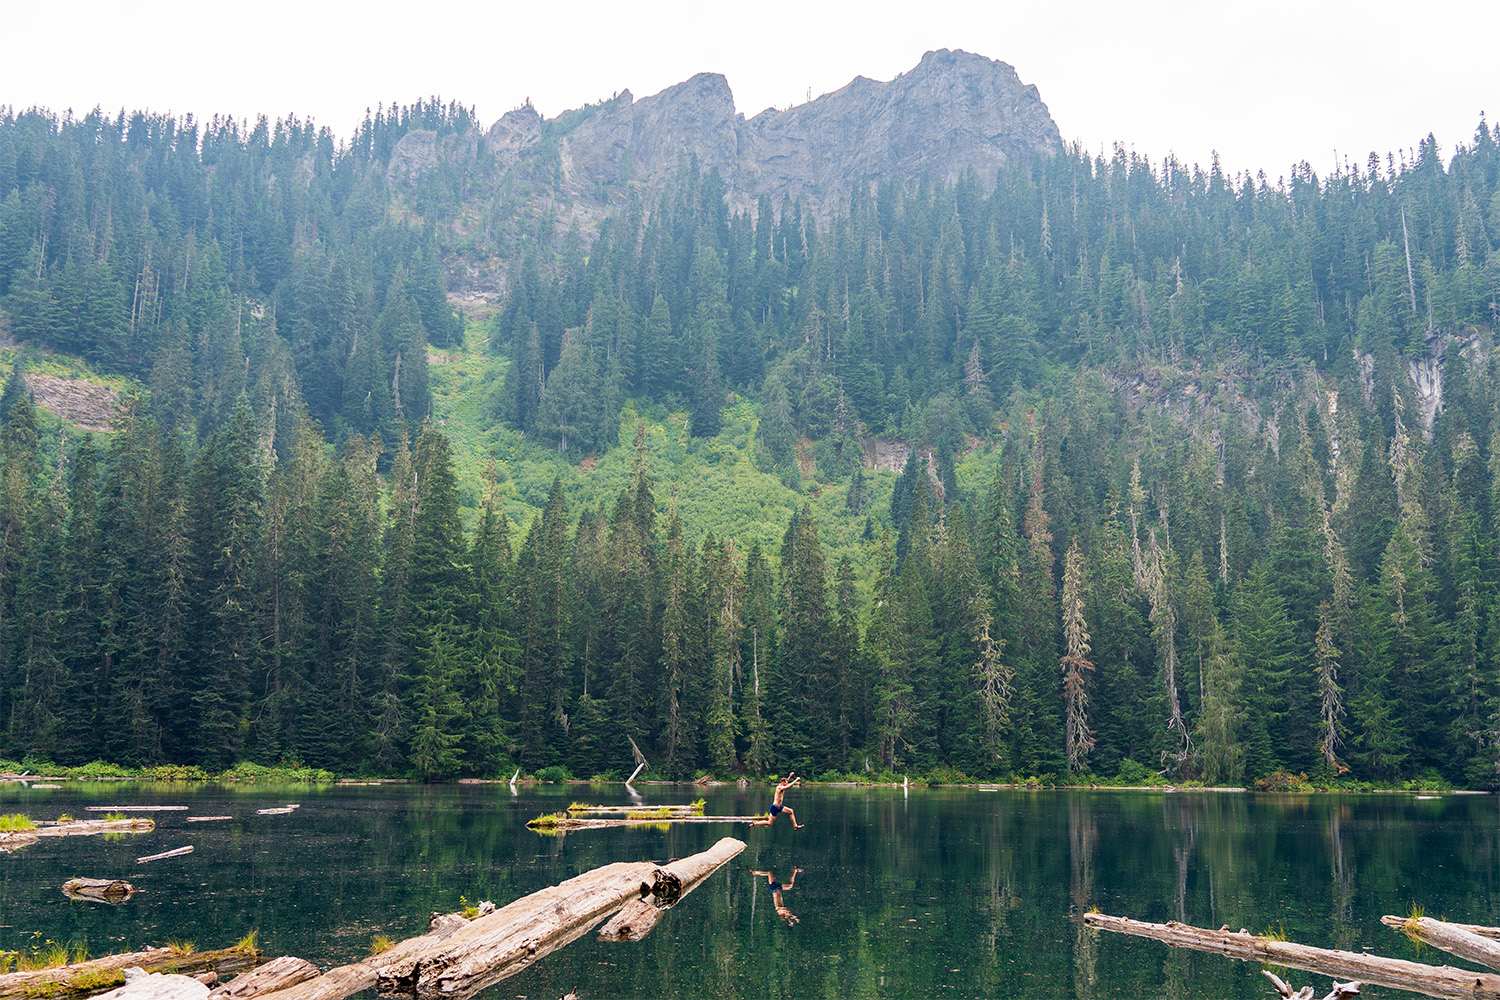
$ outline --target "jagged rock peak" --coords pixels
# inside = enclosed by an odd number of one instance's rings
[[[804,196],[821,216],[836,212],[855,181],[904,181],[926,175],[950,180],[973,168],[988,182],[997,168],[1015,156],[1048,155],[1062,149],[1061,137],[1035,87],[1023,83],[1011,65],[959,50],[940,49],[926,53],[916,67],[885,83],[858,76],[842,89],[783,111],[768,109],[748,121],[736,112],[730,85],[722,74],[706,72],[638,101],[627,91],[603,103],[566,112],[544,123],[529,104],[506,115],[490,129],[486,143],[502,173],[523,162],[529,150],[545,133],[556,138],[555,194],[586,212],[588,203],[603,209],[636,193],[660,191],[690,157],[704,171],[718,169],[734,207],[748,207],[764,194],[776,201]],[[414,149],[411,166],[426,167],[427,159]]]

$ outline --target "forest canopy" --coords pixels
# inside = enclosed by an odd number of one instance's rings
[[[489,188],[471,111],[435,100],[372,115],[347,144],[304,122],[0,112],[0,304],[10,337],[135,381],[112,434],[68,432],[32,404],[19,351],[0,401],[0,757],[222,767],[243,759],[435,778],[561,766],[580,776],[630,771],[630,736],[664,774],[901,771],[987,776],[1152,774],[1221,784],[1302,772],[1321,782],[1422,780],[1491,787],[1500,767],[1500,398],[1493,330],[1500,289],[1500,148],[1486,122],[1446,162],[1436,142],[1319,177],[1303,164],[1279,181],[1075,148],[980,176],[861,184],[830,217],[797,200],[736,212],[721,177],[686,161],[673,183],[586,221],[562,222],[529,191]],[[795,510],[767,547],[685,522],[644,439],[620,440],[623,411],[685,415],[685,455],[746,463]],[[515,435],[469,499],[430,387],[428,349],[465,351],[482,341],[505,371],[479,409]],[[397,141],[415,129],[474,142],[417,179],[388,169]],[[488,318],[460,318],[448,296],[465,269],[500,267],[506,291]],[[552,462],[553,488],[521,508],[503,487],[508,462]],[[619,492],[592,495],[576,469],[621,448],[632,470]],[[725,443],[731,395],[754,403],[753,435]],[[872,467],[878,440],[906,456],[900,474]],[[856,540],[830,556],[830,518]]]

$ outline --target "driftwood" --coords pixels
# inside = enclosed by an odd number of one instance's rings
[[[192,823],[197,822],[227,821],[233,819],[233,816],[224,815],[226,816],[192,816],[186,817],[186,822]]]
[[[353,964],[332,968],[320,976],[288,987],[276,989],[271,1000],[339,1000],[376,987],[379,969],[389,963],[411,955],[418,955],[433,947],[469,922],[460,914],[437,915],[433,914],[428,934],[405,940],[386,951]]]
[[[598,805],[575,803],[570,805],[566,811],[571,815],[575,814],[608,816],[653,813],[666,813],[674,815],[703,815],[704,808],[702,804],[643,806],[645,805]]]
[[[39,824],[33,830],[0,832],[0,851],[6,851],[36,843],[41,837],[86,836],[105,833],[146,832],[155,829],[154,821],[149,819],[123,819],[119,820],[85,820]]]
[[[480,915],[471,921],[458,914],[433,914],[427,934],[407,940],[382,953],[304,980],[238,979],[212,993],[214,1000],[341,1000],[376,986],[383,992],[434,1000],[461,1000],[521,970],[582,935],[625,902],[651,892],[664,898],[679,898],[744,849],[744,842],[725,837],[708,851],[664,865],[649,862],[617,863],[596,869],[498,908],[481,902]]]
[[[1387,915],[1382,918],[1382,923],[1401,930],[1409,936],[1470,961],[1495,969],[1500,969],[1500,942],[1475,933],[1463,926],[1425,917],[1405,918]]]
[[[1307,986],[1295,991],[1278,976],[1269,970],[1262,970],[1262,974],[1269,979],[1280,996],[1288,1000],[1315,1000],[1315,991],[1313,987]],[[1361,984],[1356,982],[1342,983],[1335,982],[1332,990],[1322,1000],[1336,1000],[1359,995]]]
[[[1211,930],[1178,923],[1157,924],[1090,912],[1082,917],[1087,926],[1159,940],[1173,946],[1220,953],[1228,957],[1270,964],[1328,975],[1354,978],[1363,983],[1379,985],[1455,1000],[1500,1000],[1500,976],[1346,951],[1317,948],[1255,935],[1247,931]]]
[[[124,903],[138,891],[131,883],[123,880],[80,878],[75,877],[64,883],[60,890],[71,898],[105,902],[112,904]]]
[[[187,809],[186,805],[86,805],[83,810],[87,813],[186,813]]]
[[[242,948],[186,953],[163,947],[101,958],[51,969],[0,975],[0,1000],[16,1000],[20,998],[79,996],[89,995],[125,982],[124,969],[137,966],[147,972],[191,974],[208,971],[231,972],[253,967],[260,960],[261,952]]]
[[[642,815],[638,818],[624,817],[577,817],[561,815],[549,815],[527,822],[528,828],[546,833],[639,826],[674,823],[751,823],[764,821],[765,813],[749,816],[709,816],[673,813],[666,815]],[[652,813],[651,809],[643,808],[635,811],[643,814]]]
[[[665,910],[676,904],[721,866],[723,862],[705,853],[659,867],[652,875],[650,885],[642,883],[643,898],[630,901],[601,927],[598,933],[598,940],[613,942],[642,940],[659,922]]]
[[[300,804],[294,804],[284,807],[276,807],[256,810],[258,815],[278,815],[289,814],[299,808]]]
[[[707,851],[665,867],[648,862],[624,862],[607,865],[521,899],[476,920],[424,953],[388,964],[378,972],[381,992],[406,994],[423,1000],[462,999],[519,971],[590,930],[597,922],[659,882],[658,870],[667,871],[680,883],[685,876],[700,878],[730,860],[745,848],[744,842],[725,837]]]
[[[208,993],[211,1000],[239,1000],[261,992],[282,990],[319,977],[321,973],[315,965],[302,959],[290,956],[284,956],[272,960],[253,970],[242,973],[229,982],[217,986]]]
[[[195,850],[193,844],[183,847],[152,855],[137,858],[136,861],[139,864],[192,853]]]

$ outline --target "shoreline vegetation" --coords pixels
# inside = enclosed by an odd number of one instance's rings
[[[1321,793],[1370,793],[1493,794],[1490,790],[1457,788],[1431,775],[1385,785],[1361,780],[1322,781],[1280,770],[1243,786],[1209,784],[1199,781],[1172,781],[1129,760],[1117,776],[1075,775],[1066,781],[1055,775],[1009,775],[1003,778],[982,778],[945,768],[924,774],[899,774],[887,771],[859,774],[830,771],[808,779],[807,783],[832,787],[969,787],[984,790],[1094,789],[1099,790]],[[43,785],[54,782],[184,782],[257,784],[330,784],[363,785],[414,783],[420,779],[404,775],[344,775],[296,764],[269,766],[246,762],[216,773],[194,766],[168,765],[138,768],[113,765],[98,761],[71,768],[29,758],[19,762],[0,759],[0,786],[9,783]],[[629,783],[612,773],[583,778],[572,775],[565,767],[546,767],[532,774],[516,773],[514,777],[466,778],[444,783],[469,784],[546,784],[603,785]],[[776,775],[720,777],[705,773],[690,781],[637,777],[637,785],[775,785]]]

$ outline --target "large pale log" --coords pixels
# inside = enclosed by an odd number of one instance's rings
[[[726,863],[746,847],[742,841],[725,837],[707,851],[664,867],[647,862],[625,862],[608,865],[527,896],[476,920],[421,956],[382,967],[378,981],[382,992],[417,996],[419,1000],[462,999],[523,969],[552,950],[586,933],[600,920],[655,885],[681,884],[687,878],[699,878]],[[671,878],[657,878],[657,871],[666,870]]]
[[[1500,941],[1474,933],[1464,926],[1425,917],[1404,918],[1388,915],[1382,917],[1382,923],[1401,930],[1410,936],[1465,959],[1500,971]]]
[[[724,863],[709,852],[672,862],[658,868],[653,874],[650,884],[642,883],[643,897],[629,902],[600,928],[597,939],[611,942],[640,941],[656,926],[665,911],[686,896]]]
[[[1434,966],[1354,952],[1317,948],[1226,929],[1212,930],[1177,923],[1157,924],[1097,913],[1087,913],[1082,920],[1091,927],[1160,940],[1172,946],[1219,953],[1229,957],[1359,980],[1363,983],[1386,986],[1454,1000],[1500,1000],[1500,976],[1444,966]]]
[[[99,812],[153,812],[176,811],[188,811],[189,807],[185,805],[117,805],[115,806],[86,806],[84,811]]]
[[[193,845],[186,846],[155,854],[137,858],[137,863],[145,863],[183,855],[191,853],[195,850]]]
[[[578,817],[559,814],[542,816],[528,822],[527,827],[544,833],[627,827],[649,826],[655,824],[698,823],[748,823],[764,822],[766,813],[748,816],[709,816],[673,813],[666,815],[655,815],[636,818],[607,816],[603,817]],[[642,809],[638,812],[649,812],[649,809]]]
[[[0,849],[10,849],[36,842],[40,838],[71,836],[86,836],[106,833],[129,832],[146,832],[155,829],[155,821],[148,819],[123,819],[119,820],[85,820],[40,824],[28,831],[12,831],[0,832]]]
[[[302,959],[290,956],[284,956],[272,960],[256,969],[242,973],[230,981],[213,988],[209,993],[211,1000],[243,1000],[258,993],[284,989],[321,976],[320,970],[314,965]]]
[[[207,971],[230,972],[253,967],[261,956],[261,952],[250,949],[234,948],[192,953],[184,953],[166,947],[106,957],[51,969],[0,975],[0,999],[89,995],[124,982],[124,969],[138,966],[147,972],[189,974]]]
[[[434,914],[427,934],[405,940],[386,951],[353,964],[333,968],[317,978],[275,991],[274,1000],[338,1000],[375,987],[379,969],[387,964],[422,954],[469,922],[457,914],[442,915]]]

